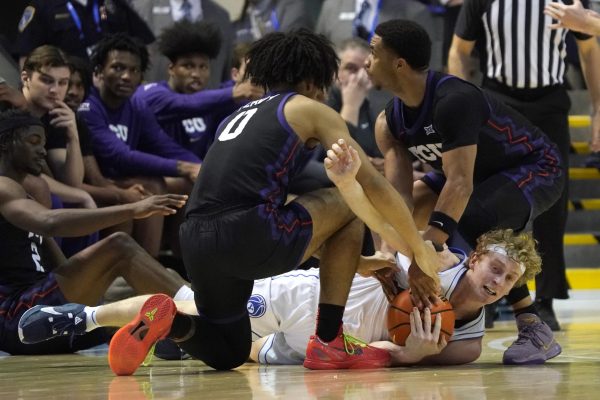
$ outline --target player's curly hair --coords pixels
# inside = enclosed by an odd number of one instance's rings
[[[145,72],[149,65],[149,54],[146,46],[138,39],[123,33],[116,33],[104,36],[94,47],[90,60],[94,72],[98,72],[105,64],[108,58],[108,54],[113,50],[124,51],[134,54],[140,59],[141,72]]]
[[[530,232],[524,232],[516,233],[511,229],[501,229],[488,232],[482,235],[478,238],[475,253],[480,254],[488,253],[487,246],[500,245],[505,248],[510,258],[521,264],[525,267],[525,271],[514,286],[516,287],[524,285],[528,281],[534,278],[541,270],[541,258],[536,249],[536,242]]]
[[[36,125],[41,125],[41,122],[30,114],[29,111],[12,108],[0,112],[0,154],[3,155],[12,150],[12,145],[18,142],[21,133],[26,130],[31,124],[26,122],[36,119]],[[20,119],[23,123],[10,123]],[[10,124],[10,127],[5,126]]]
[[[181,56],[192,54],[201,54],[206,56],[210,59],[214,59],[218,54],[220,50],[222,41],[221,33],[218,27],[213,23],[203,21],[197,22],[192,22],[185,20],[181,20],[162,30],[157,42],[159,51],[168,58],[171,62],[175,62]]]
[[[409,65],[414,69],[423,71],[428,69],[431,56],[431,40],[426,30],[421,25],[409,20],[397,19],[384,22],[378,25],[375,30],[375,34],[380,36],[385,47],[390,49],[396,53],[399,57],[404,58]]]
[[[321,89],[327,89],[336,78],[339,59],[330,41],[323,36],[314,33],[306,29],[298,29],[288,33],[274,32],[266,35],[254,43],[246,55],[247,63],[244,79],[250,78],[253,84],[261,86],[267,90],[272,89],[278,86],[293,87],[302,82],[309,82]]]

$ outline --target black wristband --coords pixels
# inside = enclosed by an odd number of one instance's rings
[[[456,221],[451,217],[444,213],[439,211],[434,211],[431,215],[428,223],[429,225],[438,229],[444,232],[449,236],[455,231],[458,225],[457,221]]]

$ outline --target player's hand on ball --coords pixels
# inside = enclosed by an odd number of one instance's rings
[[[424,316],[421,319],[421,314],[416,306],[411,313],[410,318],[411,333],[406,340],[405,346],[407,353],[414,357],[418,361],[425,357],[440,353],[446,347],[447,343],[444,336],[440,335],[442,323],[442,316],[439,314],[435,316],[435,322],[432,327],[431,318],[431,312],[429,308],[425,308],[423,312]]]
[[[439,279],[436,281],[422,271],[414,262],[409,268],[408,273],[408,279],[411,290],[411,296],[415,305],[420,309],[434,305],[440,302],[438,295],[439,291]]]

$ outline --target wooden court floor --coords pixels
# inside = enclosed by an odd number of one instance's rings
[[[0,399],[100,399],[123,400],[154,399],[293,399],[358,399],[463,400],[498,399],[521,400],[558,399],[600,399],[600,291],[575,291],[571,300],[558,302],[555,307],[564,330],[556,336],[564,349],[561,355],[545,365],[526,367],[508,367],[501,364],[502,351],[515,339],[516,329],[512,321],[496,322],[496,326],[485,335],[483,356],[474,364],[457,367],[402,368],[365,371],[309,371],[300,366],[259,366],[249,363],[231,372],[215,372],[197,361],[167,361],[155,360],[150,367],[141,367],[134,377],[114,377],[108,367],[105,348],[73,355],[33,357],[0,357]]]

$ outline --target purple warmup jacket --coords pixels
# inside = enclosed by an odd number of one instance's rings
[[[177,160],[200,163],[200,159],[191,152],[178,144],[164,132],[156,120],[151,110],[142,102],[132,97],[117,109],[108,109],[102,101],[96,88],[92,88],[90,95],[79,107],[78,113],[85,121],[89,128],[91,136],[93,149],[103,174],[112,177],[125,177],[138,175],[155,176],[177,176]]]
[[[133,96],[134,100],[144,103],[153,111],[156,119],[165,132],[177,142],[200,158],[204,158],[208,149],[213,142],[215,133],[220,122],[240,106],[232,99],[232,87],[212,90],[204,90],[191,94],[183,94],[174,92],[165,81],[140,85]]]

